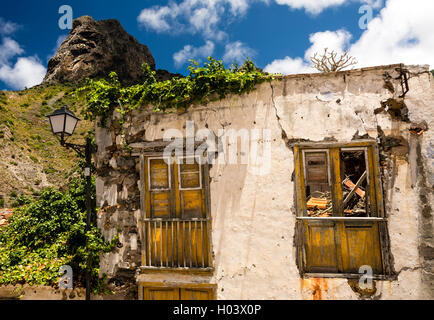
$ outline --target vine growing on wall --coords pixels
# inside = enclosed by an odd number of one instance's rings
[[[248,58],[240,68],[236,63],[226,69],[221,61],[208,56],[208,60],[202,68],[195,60],[190,60],[191,64],[188,68],[189,75],[185,77],[175,77],[169,80],[157,82],[155,78],[155,72],[146,63],[142,66],[145,77],[144,83],[126,87],[122,87],[115,72],[110,73],[108,80],[104,79],[97,80],[91,79],[77,91],[86,93],[87,105],[83,112],[85,118],[91,120],[101,117],[100,125],[105,126],[108,118],[112,111],[117,110],[122,116],[141,105],[152,104],[156,112],[171,109],[186,108],[195,103],[202,103],[223,98],[230,94],[241,94],[253,90],[257,84],[275,79],[275,75],[267,74],[255,66],[253,62]]]

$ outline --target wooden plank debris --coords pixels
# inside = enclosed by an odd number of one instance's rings
[[[345,179],[347,180],[344,180],[344,184],[349,188],[352,190],[356,185],[349,179]],[[354,191],[362,198],[366,197],[365,196],[365,191],[364,191],[359,188],[358,188]]]
[[[328,200],[326,199],[316,198],[312,197],[308,200],[307,204],[307,208],[309,209],[313,209],[317,208],[323,210],[327,208],[327,204]]]

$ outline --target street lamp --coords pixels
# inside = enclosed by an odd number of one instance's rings
[[[47,116],[49,120],[51,127],[53,133],[60,138],[60,144],[68,149],[70,148],[74,150],[82,157],[86,159],[85,175],[86,177],[86,204],[87,212],[86,231],[90,231],[91,219],[91,154],[97,150],[92,145],[89,137],[86,138],[86,144],[84,145],[74,144],[66,142],[65,138],[67,138],[73,134],[77,124],[80,119],[75,116],[73,112],[69,110],[66,105]],[[90,300],[90,283],[89,270],[89,260],[87,260],[85,273],[86,279],[86,300]]]

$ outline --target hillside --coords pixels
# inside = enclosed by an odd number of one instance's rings
[[[80,113],[85,101],[77,98],[70,94],[75,89],[73,85],[63,84],[44,84],[22,91],[0,91],[0,195],[6,197],[6,205],[10,205],[16,195],[24,194],[28,195],[35,194],[44,187],[51,186],[62,189],[68,184],[68,180],[77,167],[78,159],[74,151],[61,147],[56,137],[52,134],[48,120],[45,116],[66,103],[81,119]],[[76,132],[70,141],[77,143],[84,143],[83,137],[89,130],[93,130],[93,124],[87,121],[80,121],[77,127]]]
[[[13,198],[20,194],[37,194],[44,187],[51,186],[62,189],[66,186],[71,175],[76,169],[78,161],[74,151],[64,149],[50,130],[46,115],[65,104],[80,117],[80,112],[85,104],[84,98],[80,99],[70,94],[86,79],[106,77],[111,71],[116,71],[121,83],[141,83],[143,79],[142,63],[146,63],[155,71],[155,62],[148,47],[141,44],[124,30],[117,20],[105,20],[95,21],[92,17],[84,16],[74,20],[72,30],[48,64],[47,74],[42,84],[23,91],[0,91],[0,197]],[[89,130],[93,130],[93,125],[87,121],[81,121],[71,142],[84,143],[84,137]],[[155,78],[160,81],[182,76],[163,70],[156,70]]]

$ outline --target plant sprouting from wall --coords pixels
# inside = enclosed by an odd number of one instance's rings
[[[357,60],[353,57],[347,52],[340,54],[334,51],[329,52],[327,47],[322,55],[315,53],[313,57],[310,58],[314,68],[321,72],[335,72],[340,71],[346,68],[358,64]]]

